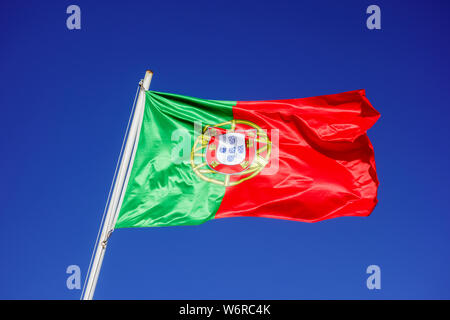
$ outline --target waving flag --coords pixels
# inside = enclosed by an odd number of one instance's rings
[[[344,216],[368,216],[375,207],[378,183],[372,146],[365,132],[379,119],[379,114],[366,99],[364,89],[344,93],[299,99],[264,101],[228,101],[206,100],[173,94],[145,91],[145,108],[132,168],[115,227],[149,227],[200,224],[212,219],[242,216],[275,218],[309,222]]]

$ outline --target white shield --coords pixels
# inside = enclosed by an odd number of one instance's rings
[[[217,159],[221,164],[230,165],[234,165],[239,164],[244,161],[246,155],[245,138],[245,134],[239,133],[234,132],[232,133],[223,134],[219,136],[219,142],[216,155]]]

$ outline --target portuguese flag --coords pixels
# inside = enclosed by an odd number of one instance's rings
[[[298,99],[263,101],[229,101],[207,100],[174,94],[146,91],[145,108],[135,156],[125,193],[115,228],[172,226],[179,225],[197,225],[212,219],[245,216],[273,218],[310,222],[344,216],[368,216],[376,206],[378,184],[373,149],[366,132],[380,116],[367,99],[363,89],[343,93]]]

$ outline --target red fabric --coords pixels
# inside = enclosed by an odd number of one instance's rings
[[[365,96],[364,89],[343,93],[309,98],[269,101],[238,102],[233,111],[235,119],[248,120],[267,130],[270,139],[273,143],[271,129],[279,129],[279,171],[272,175],[264,175],[262,171],[257,176],[235,186],[227,187],[223,200],[215,218],[242,216],[255,216],[311,222],[342,216],[368,216],[376,206],[378,182],[375,165],[373,148],[365,132],[378,120],[380,115],[372,106]],[[271,159],[271,163],[278,152],[273,149]]]

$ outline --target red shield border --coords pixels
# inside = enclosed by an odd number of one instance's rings
[[[229,130],[221,128],[213,127],[208,129],[206,136],[208,137],[209,141],[206,151],[205,158],[209,168],[219,173],[227,175],[232,175],[239,174],[249,168],[253,162],[255,158],[256,152],[256,146],[255,139],[257,134],[257,130],[253,129],[243,130]],[[241,133],[245,135],[245,139],[246,153],[245,159],[240,163],[235,165],[228,165],[220,163],[217,158],[216,153],[217,149],[219,145],[219,136],[228,133],[233,133],[231,132]]]

